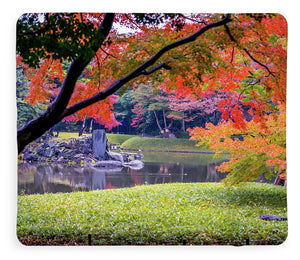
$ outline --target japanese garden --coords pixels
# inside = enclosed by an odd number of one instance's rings
[[[18,167],[17,236],[23,245],[277,245],[284,243],[288,233],[287,208],[286,118],[287,22],[281,14],[262,14],[108,13],[26,13],[17,20],[16,75]]]

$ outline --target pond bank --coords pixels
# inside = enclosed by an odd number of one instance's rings
[[[34,142],[27,146],[19,157],[21,160],[39,162],[66,163],[76,164],[82,166],[89,165],[97,161],[93,153],[92,140],[92,136],[85,136],[83,137],[53,138],[49,140],[45,140]],[[130,151],[159,152],[178,153],[215,154],[210,150],[203,147],[196,147],[193,141],[186,139],[175,139],[157,138],[143,137],[115,134],[107,134],[108,144],[111,148],[115,143],[123,151]]]
[[[249,183],[242,184],[242,189],[238,187],[227,188],[223,183],[172,183],[174,184],[145,185],[115,190],[104,190],[100,191],[18,196],[17,234],[21,243],[28,245],[88,245],[88,234],[91,234],[91,245],[180,245],[184,243],[195,245],[244,245],[248,240],[251,244],[272,245],[283,243],[287,236],[287,221],[264,221],[258,218],[261,214],[287,217],[286,188],[267,184]]]

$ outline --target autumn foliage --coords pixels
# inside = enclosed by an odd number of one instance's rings
[[[183,112],[187,106],[205,106],[203,110],[219,110],[223,120],[217,125],[209,124],[204,128],[197,127],[189,130],[192,139],[201,144],[206,144],[218,154],[229,153],[229,160],[218,167],[220,171],[227,171],[231,173],[227,179],[231,183],[255,179],[262,173],[269,174],[286,170],[285,146],[286,67],[287,57],[287,23],[283,16],[276,14],[236,14],[229,16],[214,14],[192,14],[188,17],[182,14],[118,14],[114,15],[94,14],[48,14],[42,16],[34,15],[21,18],[18,24],[17,65],[22,66],[29,82],[29,93],[25,100],[31,104],[43,104],[52,111],[51,105],[57,100],[66,81],[67,73],[71,71],[74,63],[83,70],[75,80],[76,84],[66,107],[61,110],[57,120],[81,120],[86,116],[92,117],[108,129],[118,125],[113,113],[113,106],[118,101],[114,93],[122,88],[121,92],[130,89],[134,91],[141,83],[155,86],[156,90],[172,94],[168,101],[177,112]],[[121,35],[111,23],[127,26],[133,32]],[[136,123],[141,119],[143,110],[142,106],[136,106],[137,114]],[[28,132],[20,134],[20,140],[27,139]]]
[[[244,37],[239,37],[240,41],[234,42],[235,46],[242,46],[243,53],[232,47],[231,54],[229,50],[224,52],[230,60],[235,69],[226,73],[222,68],[218,72],[220,80],[217,87],[235,95],[235,99],[230,98],[221,100],[219,104],[219,109],[222,114],[223,121],[217,125],[207,124],[205,128],[198,128],[190,129],[191,138],[197,141],[199,145],[207,145],[218,154],[229,153],[229,159],[218,167],[219,171],[231,173],[225,180],[229,183],[237,183],[250,180],[255,180],[262,174],[269,177],[279,174],[285,175],[286,167],[286,89],[287,26],[284,18],[278,14],[268,18],[261,17],[258,23],[256,17],[238,16],[244,28],[248,26],[254,30],[244,30]],[[210,87],[214,88],[215,84],[212,80]],[[234,39],[239,38],[235,34]],[[204,82],[210,82],[210,78]],[[247,50],[252,50],[252,54]],[[248,65],[243,67],[243,63]]]

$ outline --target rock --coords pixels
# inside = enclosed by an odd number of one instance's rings
[[[81,165],[82,166],[87,166],[102,167],[112,169],[122,168],[126,166],[134,169],[138,169],[142,168],[144,164],[140,160],[143,156],[140,151],[138,154],[121,153],[112,152],[108,150],[106,135],[104,130],[95,130],[93,133],[93,137],[88,137],[79,140],[74,138],[71,138],[69,143],[65,142],[57,143],[52,140],[44,141],[31,147],[31,150],[23,153],[24,154],[23,159],[29,161],[37,161],[44,162],[49,160],[56,163],[68,163],[71,161]],[[135,160],[130,162],[133,158],[135,154]],[[91,164],[99,159],[101,161]],[[108,169],[104,169],[106,172]]]
[[[287,218],[283,217],[276,216],[270,215],[260,215],[260,219],[265,220],[282,220],[280,221],[284,220],[287,220]]]
[[[84,158],[84,155],[82,154],[78,154],[74,155],[74,158]]]
[[[51,147],[47,147],[44,153],[44,156],[49,157],[51,157],[53,154],[53,149]]]
[[[38,161],[39,157],[33,154],[27,153],[25,153],[23,157],[24,160],[33,161]]]
[[[124,163],[123,156],[119,153],[117,153],[109,151],[110,152],[107,152],[109,159],[111,160],[120,161],[123,165]]]
[[[58,163],[63,163],[64,161],[64,160],[63,156],[60,156],[57,160]]]
[[[125,162],[129,162],[130,161],[129,156],[129,154],[127,153],[119,153],[122,155],[124,163]]]
[[[107,139],[106,135],[105,130],[97,129],[99,130],[94,130],[92,135],[93,141],[93,152],[96,157],[100,160],[105,160],[107,149]]]
[[[58,157],[61,153],[61,150],[57,148],[54,148],[54,156]]]
[[[59,147],[63,147],[64,148],[69,149],[72,147],[70,145],[65,142],[63,142],[59,144]]]
[[[123,165],[120,161],[110,160],[102,160],[104,161],[99,161],[91,165],[94,167],[109,167],[107,168],[116,167],[122,167]]]
[[[76,164],[81,165],[79,164],[83,163],[83,158],[78,158],[75,160]]]
[[[144,164],[142,161],[138,160],[132,160],[134,161],[130,161],[130,162],[125,164],[125,166],[128,166],[133,169],[138,170],[143,168]]]
[[[55,141],[53,140],[51,140],[47,142],[48,146],[52,148],[53,147],[55,146]]]
[[[139,152],[139,153],[135,155],[134,154],[134,159],[137,160],[141,160],[144,156],[141,151],[140,149]]]
[[[82,149],[82,153],[84,154],[88,154],[92,153],[92,149],[90,144],[84,144]]]
[[[39,145],[38,146],[35,150],[37,154],[41,156],[45,156],[45,148],[46,148],[44,144],[43,143]]]

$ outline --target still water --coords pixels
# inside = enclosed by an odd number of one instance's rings
[[[226,174],[216,171],[215,166],[220,164],[225,158],[214,159],[212,155],[202,154],[172,153],[149,153],[144,153],[144,157],[142,160],[145,164],[143,168],[139,170],[132,169],[127,167],[110,169],[87,167],[82,167],[65,165],[51,164],[46,165],[38,164],[20,163],[18,166],[18,193],[23,194],[48,193],[82,191],[86,191],[102,189],[111,189],[127,187],[144,184],[157,184],[177,182],[185,183],[186,182],[218,182],[227,176]]]

